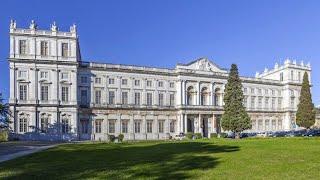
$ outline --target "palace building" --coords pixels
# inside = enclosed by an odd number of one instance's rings
[[[38,133],[38,138],[55,138],[83,140],[106,140],[109,135],[116,135],[123,134],[126,140],[166,139],[177,134],[191,132],[200,133],[205,137],[210,137],[211,133],[221,133],[220,119],[223,112],[223,104],[224,89],[228,76],[228,70],[220,67],[208,59],[201,58],[186,64],[177,64],[174,69],[115,64],[87,62],[82,60],[80,50],[76,26],[72,25],[69,32],[60,32],[55,22],[51,25],[50,30],[38,30],[36,23],[32,21],[29,28],[18,28],[12,19],[10,26],[10,52],[9,56],[10,72],[10,108],[13,114],[11,127],[16,134],[26,136]],[[311,69],[310,64],[297,63],[296,61],[285,60],[284,64],[276,64],[272,70],[265,69],[262,73],[258,73],[253,77],[241,77],[245,97],[243,102],[251,118],[252,124],[252,131],[257,132],[290,130],[295,128],[295,115],[297,108],[303,75],[306,71],[311,78]]]

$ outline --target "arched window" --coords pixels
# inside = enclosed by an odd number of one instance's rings
[[[23,114],[22,114],[19,119],[19,132],[24,132],[22,133],[28,132],[28,121],[27,117]]]
[[[220,90],[218,87],[216,90],[215,88],[214,100],[214,104],[215,106],[219,106],[220,104],[220,93],[221,95]]]
[[[47,114],[43,113],[41,116],[40,121],[40,126],[41,132],[45,133],[48,132],[49,117]]]
[[[201,105],[208,105],[208,101],[209,93],[207,88],[205,87],[204,86],[201,90]]]
[[[187,105],[193,105],[194,101],[194,88],[191,86],[187,88]]]
[[[68,117],[63,117],[61,122],[61,126],[62,130],[61,128],[63,134],[65,134],[69,133],[70,129],[70,127],[69,122],[70,124]]]

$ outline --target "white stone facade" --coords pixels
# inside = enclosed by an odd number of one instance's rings
[[[189,132],[200,133],[207,138],[212,133],[221,132],[220,119],[223,112],[223,103],[224,87],[227,81],[228,71],[222,68],[205,58],[201,58],[188,64],[179,64],[173,69],[165,69],[159,68],[84,62],[81,58],[77,33],[75,24],[70,27],[70,32],[60,32],[54,22],[51,26],[51,30],[39,30],[33,21],[28,29],[17,28],[14,20],[10,25],[10,107],[14,114],[12,128],[18,134],[38,133],[43,134],[54,134],[61,138],[71,135],[74,139],[83,140],[105,140],[110,135],[124,134],[125,139],[134,140],[157,139],[166,139],[177,134]],[[245,98],[244,103],[251,118],[253,127],[251,131],[266,131],[289,130],[295,128],[295,117],[302,80],[304,72],[308,72],[310,77],[311,69],[310,64],[298,64],[294,61],[286,60],[283,65],[275,65],[274,69],[265,71],[261,74],[257,73],[255,78],[242,77]]]

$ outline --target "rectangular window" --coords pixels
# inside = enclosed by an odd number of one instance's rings
[[[82,134],[87,134],[88,132],[88,127],[89,123],[88,120],[80,120],[81,124],[81,130]]]
[[[274,109],[275,109],[275,104],[276,98],[272,98],[272,103],[271,108]]]
[[[174,133],[175,131],[175,121],[171,121],[170,124],[170,133]]]
[[[27,100],[27,85],[19,85],[19,100]]]
[[[61,95],[62,102],[68,102],[69,98],[69,87],[63,86],[62,89],[62,97]]]
[[[298,81],[301,82],[301,72],[298,72]]]
[[[99,77],[95,78],[95,84],[101,84],[101,79],[102,78]]]
[[[251,108],[255,108],[255,97],[251,97]]]
[[[274,97],[275,94],[275,90],[271,90],[271,93]]]
[[[48,86],[46,85],[42,85],[41,88],[41,101],[48,101]]]
[[[61,79],[65,80],[68,79],[68,73],[64,73],[66,72],[62,73],[61,74]]]
[[[170,82],[170,86],[169,84],[170,88],[174,88],[175,87],[174,84],[175,86],[174,82]]]
[[[152,106],[152,93],[147,93],[147,104],[148,106]]]
[[[127,79],[122,79],[122,85],[127,85]]]
[[[164,104],[164,95],[161,93],[159,93],[159,106],[163,106]]]
[[[163,82],[161,81],[159,81],[158,84],[159,87],[163,87]]]
[[[68,119],[62,119],[61,128],[63,134],[65,134],[69,133],[70,130],[69,121]]]
[[[123,120],[122,123],[122,133],[128,133],[128,121],[127,120]]]
[[[245,96],[243,100],[243,103],[244,107],[247,107],[247,101],[248,97]]]
[[[22,132],[27,132],[28,130],[28,122],[26,118],[20,118],[19,121],[19,131]]]
[[[265,89],[265,95],[268,95],[269,92],[268,89]]]
[[[251,88],[251,94],[255,94],[255,89],[253,88]]]
[[[62,57],[68,57],[68,43],[62,43]]]
[[[127,105],[128,103],[128,92],[122,92],[122,103],[123,105]]]
[[[278,130],[281,130],[282,128],[282,120],[280,118],[278,121]]]
[[[152,81],[148,80],[147,83],[147,87],[151,87],[152,85]]]
[[[141,122],[142,121],[138,120],[134,122],[134,132],[136,133],[140,133],[140,128]]]
[[[244,93],[247,93],[247,88],[244,88]]]
[[[174,94],[170,94],[170,103],[169,101],[170,105],[170,106],[174,106],[175,104],[175,95]]]
[[[262,106],[262,97],[259,97],[258,100],[258,108],[260,108],[261,110]]]
[[[48,72],[46,71],[41,71],[40,74],[40,78],[43,79],[47,79],[48,77]]]
[[[278,98],[278,109],[281,109],[282,107],[282,98]]]
[[[110,85],[115,83],[114,78],[109,78],[109,83]]]
[[[135,94],[135,105],[140,105],[140,94],[141,93],[137,92]]]
[[[95,133],[101,133],[101,128],[102,120],[96,120],[95,123]]]
[[[265,108],[268,109],[269,107],[269,98],[266,97],[265,100]]]
[[[19,54],[24,55],[26,54],[26,40],[19,40]]]
[[[109,125],[108,123],[109,127],[109,133],[115,133],[115,120],[109,120]]]
[[[295,99],[296,98],[292,97],[291,96],[290,101],[291,108],[294,108],[295,106]]]
[[[158,127],[159,133],[164,133],[164,120],[160,120],[158,123]]]
[[[140,80],[135,80],[135,82],[134,80],[135,84],[134,82],[135,86],[140,86]]]
[[[258,89],[258,94],[262,94],[262,89]]]
[[[272,130],[276,130],[276,120],[272,120]]]
[[[280,81],[283,81],[284,79],[283,73],[284,72],[280,73]]]
[[[48,56],[48,42],[44,41],[41,41],[41,56]]]
[[[87,76],[81,76],[81,83],[87,83],[88,81],[88,80]]]
[[[281,96],[282,94],[281,90],[278,90],[278,96]]]
[[[152,133],[152,123],[153,125],[152,120],[148,120],[147,123],[147,133]]]
[[[86,105],[87,103],[87,90],[81,90],[81,105]]]
[[[113,105],[114,103],[115,105],[115,92],[113,91],[109,91],[109,104]]]
[[[270,120],[265,120],[265,130],[270,130]]]
[[[101,90],[96,90],[95,93],[95,104],[101,104]]]
[[[291,71],[291,79],[293,82],[294,78],[294,73],[295,72]]]
[[[27,71],[21,71],[23,70],[19,71],[18,72],[18,77],[21,78],[27,78]]]

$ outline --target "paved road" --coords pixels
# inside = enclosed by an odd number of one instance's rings
[[[54,147],[58,145],[58,143],[54,142],[44,142],[26,141],[18,141],[14,142],[4,142],[0,143],[0,163],[12,159],[30,154],[44,150],[50,148]]]

